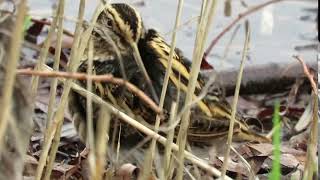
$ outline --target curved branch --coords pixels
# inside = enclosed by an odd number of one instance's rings
[[[156,103],[142,91],[137,87],[131,83],[120,78],[116,78],[112,74],[98,75],[89,75],[85,73],[71,73],[67,72],[51,71],[39,71],[28,68],[29,69],[19,69],[17,70],[17,74],[22,75],[33,75],[45,77],[49,77],[53,78],[56,77],[74,79],[83,80],[87,80],[89,79],[96,82],[107,82],[124,86],[130,91],[135,94],[148,105],[149,105],[152,110],[158,114],[161,114],[162,112]]]

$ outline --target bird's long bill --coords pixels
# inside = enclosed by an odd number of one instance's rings
[[[144,77],[148,85],[148,87],[151,93],[152,98],[157,102],[155,103],[159,103],[159,98],[157,94],[150,78],[146,70],[142,60],[136,43],[134,42],[130,43],[131,47],[132,46],[134,58],[138,66],[143,74]]]

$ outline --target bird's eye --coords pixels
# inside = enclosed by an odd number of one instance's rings
[[[112,27],[112,22],[109,18],[107,21],[107,24],[105,24],[109,27]]]

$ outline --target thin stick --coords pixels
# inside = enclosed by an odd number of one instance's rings
[[[206,50],[203,56],[203,60],[206,60],[207,57],[210,53],[212,49],[225,34],[237,23],[245,17],[267,6],[271,4],[283,1],[285,0],[272,0],[252,7],[246,11],[242,13],[240,13],[236,19],[235,19],[214,38],[211,42],[209,46]]]
[[[301,64],[302,68],[303,66],[303,71],[309,80],[310,83],[313,91],[316,93],[317,93],[317,86],[314,80],[314,76],[310,73],[309,69],[305,63],[305,62],[301,57],[296,55],[297,56],[293,56],[293,58],[297,59]]]
[[[16,76],[16,68],[18,63],[22,41],[23,36],[23,25],[24,19],[26,12],[26,2],[25,0],[21,0],[18,6],[18,11],[17,18],[15,24],[10,41],[10,46],[8,58],[6,63],[7,63],[5,68],[6,70],[2,92],[2,97],[0,97],[0,106],[2,110],[1,109],[0,116],[0,145],[1,143],[2,144],[9,120],[10,110],[12,102],[12,97]],[[1,150],[3,146],[1,145],[0,146],[0,152],[2,151]]]
[[[235,116],[237,111],[237,106],[242,77],[244,65],[247,57],[247,54],[250,37],[250,29],[248,21],[247,23],[247,28],[246,37],[243,49],[242,57],[240,67],[238,76],[237,81],[236,87],[233,100],[231,116],[228,134],[227,147],[226,151],[225,151],[223,167],[222,168],[222,179],[224,178],[226,174],[229,156],[230,152],[230,148],[232,143],[233,132],[235,120]]]
[[[119,85],[125,86],[128,90],[132,92],[136,95],[148,105],[149,105],[152,110],[158,114],[159,114],[163,113],[153,100],[137,87],[131,83],[123,79],[114,77],[112,74],[98,75],[90,75],[90,76],[85,73],[73,73],[69,72],[49,71],[38,71],[30,69],[18,69],[16,74],[23,75],[31,75],[45,77],[56,77],[81,80],[86,80],[90,79],[95,82],[106,82],[113,83]]]
[[[237,34],[237,33],[240,28],[240,23],[239,25],[235,27],[235,29],[232,34],[228,43],[227,44],[222,57],[220,60],[220,67],[223,67],[224,63],[224,62],[227,58],[227,56],[228,54],[232,43]]]

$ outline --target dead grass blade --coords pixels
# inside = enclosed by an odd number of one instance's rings
[[[3,92],[2,96],[0,100],[0,107],[3,109],[0,112],[0,153],[4,137],[10,117],[10,109],[11,107],[13,90],[15,82],[16,74],[16,69],[18,62],[20,53],[20,50],[23,38],[23,28],[24,18],[26,14],[26,2],[25,0],[21,0],[18,6],[18,10],[17,17],[13,31],[11,36],[9,54],[7,63],[5,67],[6,71],[6,75],[4,81],[3,88],[2,92]]]
[[[222,179],[223,179],[226,173],[228,165],[228,161],[230,152],[230,148],[232,143],[233,131],[235,121],[235,117],[237,110],[237,106],[239,95],[240,88],[242,77],[243,70],[245,62],[247,58],[247,53],[249,44],[251,29],[250,31],[249,23],[250,22],[246,21],[246,36],[244,44],[241,62],[239,72],[237,79],[237,82],[233,100],[232,107],[231,117],[230,122],[228,134],[227,146],[224,157],[224,161],[222,169]]]
[[[201,13],[200,22],[198,26],[195,46],[193,54],[191,69],[191,74],[188,85],[188,91],[187,89],[185,104],[190,104],[193,98],[194,92],[196,85],[197,79],[200,69],[200,67],[204,50],[205,41],[208,34],[209,28],[211,24],[213,17],[215,13],[216,5],[216,0],[210,1],[203,1],[203,6]],[[190,108],[188,108],[182,117],[181,124],[179,131],[178,137],[179,151],[177,156],[179,165],[177,172],[177,179],[182,180],[183,176],[184,153],[183,152],[185,148],[186,144],[187,134],[187,130],[189,125],[190,117]]]
[[[64,6],[64,0],[60,0],[59,3],[57,13],[57,26],[58,30],[57,35],[57,40],[55,48],[55,54],[54,59],[53,70],[55,71],[59,70],[60,59],[62,43],[63,31],[63,26]],[[58,81],[56,78],[52,80],[50,86],[50,91],[49,95],[50,99],[49,98],[48,112],[46,124],[46,128],[48,129],[49,125],[51,122],[53,115],[54,108],[56,101],[56,93]]]
[[[179,0],[176,14],[176,18],[174,28],[174,32],[173,32],[170,46],[170,50],[168,62],[168,66],[166,71],[164,79],[160,98],[159,107],[161,111],[162,111],[166,95],[167,88],[172,67],[173,60],[173,56],[176,44],[176,30],[180,24],[180,20],[182,11],[183,3],[184,5],[184,0]],[[150,153],[151,151],[150,158],[150,162],[146,161],[145,160],[144,169],[144,173],[150,173],[152,169],[152,163],[154,158],[154,154],[156,146],[156,140],[154,139],[153,138],[150,147]],[[154,128],[154,130],[157,134],[159,129],[161,117],[157,114]]]
[[[45,64],[47,56],[48,56],[49,48],[51,44],[52,39],[55,33],[57,26],[58,17],[59,9],[57,9],[54,13],[53,18],[54,16],[53,20],[52,25],[51,25],[46,39],[41,49],[40,53],[35,69],[37,70],[41,70],[42,65]],[[39,79],[39,77],[38,76],[34,76],[31,81],[31,92],[34,97],[35,97],[38,89]]]
[[[303,179],[317,179],[318,177],[318,173],[317,148],[318,128],[318,91],[314,78],[313,74],[310,71],[302,58],[298,56],[292,56],[300,62],[304,72],[307,77],[308,78],[311,85],[313,91],[311,96],[313,100],[312,117],[311,126],[310,137],[308,143],[307,157],[307,161],[303,177]]]
[[[61,128],[64,116],[64,112],[68,96],[70,89],[70,84],[71,80],[70,80],[64,84],[64,90],[62,95],[60,104],[53,119],[53,122],[49,129],[47,129],[46,136],[47,137],[42,150],[39,161],[39,164],[37,168],[36,177],[37,180],[40,180],[42,176],[43,169],[46,163],[46,161],[48,154],[53,139],[54,137],[55,144],[56,145],[51,148],[50,157],[51,157],[49,160],[47,170],[50,166],[52,167],[56,151],[58,147],[58,143],[60,139],[60,134],[59,129],[61,132]],[[79,10],[78,19],[79,20],[76,26],[75,34],[75,38],[73,44],[73,46],[71,52],[71,56],[68,69],[76,69],[71,67],[75,64],[74,62],[78,57],[76,53],[78,49],[80,38],[80,34],[82,26],[82,22],[84,14],[85,2],[86,1],[82,0],[80,2]],[[40,63],[40,69],[44,63]],[[49,168],[48,172],[51,173],[51,171]],[[51,177],[47,175],[46,177]]]

